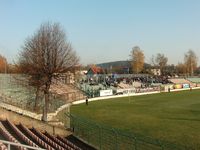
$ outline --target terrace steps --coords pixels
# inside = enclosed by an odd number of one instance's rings
[[[1,132],[0,140],[6,140],[12,142],[18,143],[31,146],[38,148],[43,148],[49,150],[81,150],[82,148],[76,145],[70,141],[58,135],[57,136],[53,135],[52,135],[46,131],[44,132],[42,132],[37,129],[33,127],[30,129],[28,128],[22,124],[21,123],[16,125],[12,123],[8,120],[1,120],[0,123],[0,134]],[[24,148],[21,146],[12,146],[11,148],[15,150],[26,150],[26,148]],[[5,144],[1,143],[0,144],[0,149],[5,150],[7,150],[7,146]]]

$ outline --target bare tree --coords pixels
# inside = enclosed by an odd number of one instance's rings
[[[143,51],[139,48],[141,47],[135,46],[137,47],[133,47],[130,55],[132,63],[132,68],[135,73],[138,73],[142,71],[144,67],[144,59],[145,57]]]
[[[193,50],[189,50],[185,55],[184,58],[184,62],[187,69],[187,73],[191,75],[193,75],[194,71],[197,69],[197,65],[198,59],[194,51]]]
[[[156,65],[155,60],[155,56],[153,54],[150,58],[150,63],[154,68]]]
[[[178,63],[176,67],[178,74],[186,75],[185,74],[187,73],[187,69],[185,64],[183,63]]]
[[[67,41],[65,32],[57,22],[53,24],[48,22],[41,25],[38,31],[36,31],[34,35],[27,39],[22,47],[22,51],[19,55],[19,65],[22,69],[24,73],[30,76],[30,83],[33,85],[38,85],[38,88],[43,91],[45,100],[45,104],[43,112],[43,116],[42,120],[47,122],[47,117],[49,102],[50,87],[52,83],[53,79],[55,79],[77,64],[79,59],[78,58],[70,43]]]
[[[159,66],[160,69],[162,74],[164,74],[164,70],[167,65],[168,59],[168,58],[163,55],[165,54],[162,54],[158,53],[155,59],[156,65]]]

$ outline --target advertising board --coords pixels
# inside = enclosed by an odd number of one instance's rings
[[[100,90],[100,96],[108,96],[113,95],[113,90],[111,89],[107,90]]]
[[[183,84],[183,88],[190,88],[190,85],[188,84]]]

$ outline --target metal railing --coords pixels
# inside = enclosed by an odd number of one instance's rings
[[[15,146],[19,147],[26,148],[33,150],[45,150],[45,149],[34,147],[22,144],[8,141],[2,140],[0,140],[0,142],[4,144],[7,148],[9,150],[11,150],[11,146]]]
[[[137,134],[135,134],[124,131],[117,129],[112,128],[104,125],[101,125],[95,122],[70,114],[66,114],[66,116],[70,118],[70,128],[74,134],[76,136],[87,143],[98,149],[103,150],[125,150],[123,149],[130,150],[183,150],[190,149],[192,148],[188,148],[178,145],[164,141],[159,140],[150,138],[151,137],[147,137]]]

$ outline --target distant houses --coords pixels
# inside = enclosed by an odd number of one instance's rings
[[[93,66],[92,67],[91,66],[87,72],[87,75],[91,75],[104,74],[104,71],[101,67]]]

